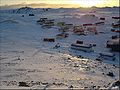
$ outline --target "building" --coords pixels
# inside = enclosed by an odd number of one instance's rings
[[[71,44],[71,49],[80,50],[80,51],[89,52],[93,52],[94,51],[91,45],[79,44]]]
[[[120,39],[120,38],[114,38],[116,39],[111,39],[107,41],[106,46],[107,48],[111,48],[112,51],[119,51],[120,53],[120,41],[119,43]]]
[[[103,53],[100,53],[98,58],[96,59],[101,61],[102,60],[109,60],[113,61],[117,58],[115,58],[115,54],[111,53],[101,52]]]

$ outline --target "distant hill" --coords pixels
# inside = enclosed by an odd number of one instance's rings
[[[34,9],[30,7],[21,7],[21,8],[14,10],[13,9],[13,13],[33,13]]]
[[[97,12],[95,11],[104,12],[114,12],[112,13],[117,12],[119,12],[119,7],[106,7],[100,8],[96,7],[92,7],[88,9],[89,8],[82,8],[84,7],[76,8],[55,8],[57,9],[53,8],[52,9],[50,8],[33,8],[25,6],[23,7],[22,7],[14,9],[5,9],[7,10],[2,9],[1,8],[0,13],[9,13],[14,14],[12,13],[19,14],[28,14],[32,13],[36,14],[46,12],[50,12],[48,11],[53,12],[66,12],[75,11],[79,11],[83,12],[81,11],[90,12],[90,11],[93,12]]]
[[[0,10],[1,13],[9,13],[13,14],[11,13],[20,14],[25,14],[38,13],[44,12],[50,10],[50,8],[36,8],[26,7],[22,7],[20,8],[14,9]]]

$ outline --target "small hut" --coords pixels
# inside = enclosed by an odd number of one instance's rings
[[[98,33],[95,26],[91,26],[93,27],[89,27],[88,26],[87,31],[91,32],[95,34],[99,34]]]
[[[48,19],[46,18],[41,18],[36,22],[41,25],[44,23],[46,23],[44,22]]]
[[[59,30],[61,32],[66,32],[70,29],[69,28],[65,26],[61,26]]]
[[[96,26],[100,25],[104,25],[106,23],[104,22],[99,22],[95,23]]]
[[[54,26],[54,20],[45,20],[44,24],[42,25],[53,26]]]
[[[118,22],[114,23],[112,23],[112,27],[115,28],[120,28],[120,19]]]
[[[106,19],[104,17],[100,17],[100,20],[104,21]]]
[[[118,28],[112,28],[111,31],[113,32],[120,33],[120,29]]]
[[[96,59],[99,60],[113,60],[114,62],[115,58],[115,54],[105,52],[101,52],[103,53],[100,53],[98,58]]]
[[[112,16],[113,22],[114,23],[115,23],[119,21],[120,21],[120,16],[114,16],[113,18]]]
[[[94,51],[91,45],[86,45],[88,44],[84,45],[86,44],[71,44],[71,49],[79,50],[82,51],[89,52],[93,52]]]
[[[33,14],[29,14],[29,16],[36,16]]]
[[[120,51],[120,41],[119,43],[120,39],[120,38],[116,38],[114,39],[108,40],[106,44],[107,49],[108,48],[111,48],[112,51]]]
[[[67,33],[60,33],[62,34],[57,34],[56,37],[59,38],[64,38],[68,37],[69,34]]]
[[[78,40],[77,39],[76,44],[83,44],[83,41]]]
[[[66,27],[70,29],[72,29],[73,28],[73,24],[65,24]]]
[[[76,34],[80,35],[84,35],[84,28],[81,26],[74,26],[73,28],[73,32]]]
[[[46,42],[55,42],[55,39],[53,38],[44,38],[43,41]]]

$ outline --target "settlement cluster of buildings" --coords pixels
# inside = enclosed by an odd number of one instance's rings
[[[98,32],[96,27],[100,25],[104,25],[105,23],[106,18],[102,17],[100,17],[99,20],[99,22],[93,23],[85,23],[81,25],[75,25],[64,22],[58,22],[56,23],[54,19],[42,18],[41,18],[36,22],[41,25],[42,28],[50,28],[54,26],[60,27],[58,29],[60,33],[56,35],[56,39],[60,38],[58,39],[67,38],[69,35],[70,34],[66,32],[70,31],[74,33],[72,34],[81,35],[85,35],[92,34],[96,35],[100,33]],[[71,49],[80,50],[80,51],[89,52],[94,52],[93,46],[94,47],[97,45],[95,44],[84,44],[83,41],[77,40],[76,42],[71,44]],[[110,48],[113,51],[120,51],[119,46],[120,45],[119,42],[120,38],[117,34],[116,36],[112,36],[112,38],[106,42],[106,48]],[[111,28],[112,26],[111,32],[118,33],[120,33],[120,29],[119,31],[120,25],[120,17],[112,17],[113,21],[112,25],[111,23]],[[104,58],[104,57],[108,57],[106,58],[104,59],[107,59],[109,57],[110,58],[113,60],[115,60],[114,56],[115,56],[114,54],[110,53],[100,53],[100,56],[97,58],[100,60]],[[51,42],[55,42],[55,38],[44,38],[43,42],[44,41]],[[85,16],[92,18],[90,17],[94,18],[95,16],[95,18],[97,17],[93,14],[88,14]]]

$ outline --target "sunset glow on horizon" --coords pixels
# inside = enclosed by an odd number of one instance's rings
[[[50,4],[52,8],[53,7],[56,5],[64,5],[62,4],[67,5],[69,5],[69,7],[90,7],[94,6],[99,7],[103,7],[107,6],[110,7],[115,6],[119,6],[119,0],[1,0],[0,2],[0,6],[8,5],[23,4],[40,4],[38,3],[43,4],[41,3],[46,4]],[[38,7],[40,6],[35,6]]]

